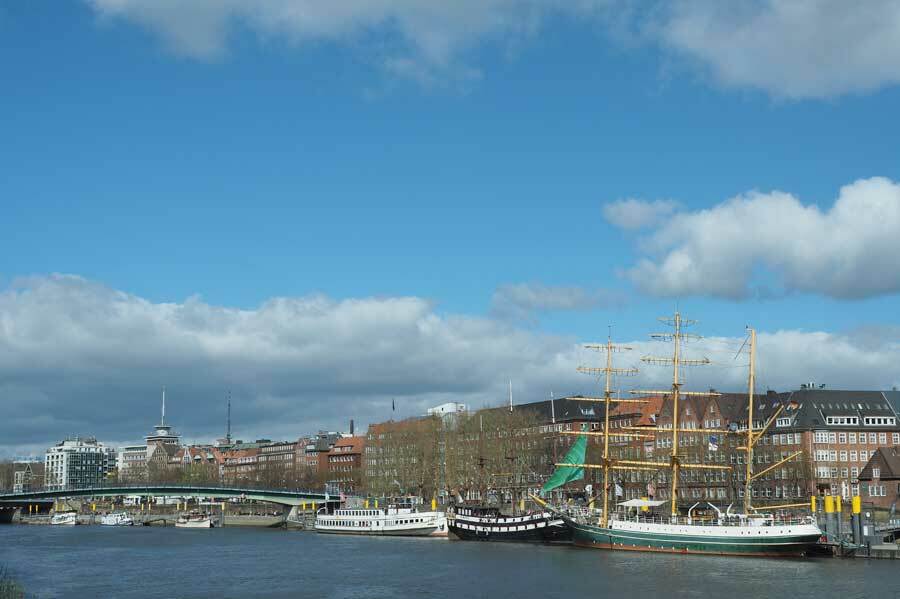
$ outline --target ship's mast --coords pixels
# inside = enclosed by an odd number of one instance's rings
[[[601,465],[603,472],[603,508],[601,520],[601,526],[606,527],[608,523],[609,503],[609,474],[611,469],[615,468],[609,454],[609,424],[611,404],[615,402],[634,403],[643,403],[643,400],[621,400],[612,396],[611,376],[616,375],[628,376],[637,374],[638,370],[634,368],[614,368],[612,362],[612,354],[616,352],[629,351],[630,347],[613,344],[609,335],[606,344],[585,344],[585,348],[606,352],[606,364],[604,368],[578,367],[579,372],[590,374],[605,374],[605,389],[603,398],[572,398],[577,400],[592,401],[602,401],[604,405],[603,450]],[[638,436],[628,433],[622,433],[623,436]]]
[[[756,330],[751,328],[750,331],[750,355],[748,385],[748,418],[746,452],[746,476],[744,494],[744,513],[749,516],[751,509],[751,487],[753,472],[754,418],[755,361],[756,339]]]
[[[715,396],[720,394],[713,392],[685,392],[681,390],[682,383],[680,373],[681,367],[692,365],[706,365],[710,363],[709,358],[695,359],[684,359],[681,354],[681,344],[688,339],[700,339],[699,336],[685,333],[684,328],[696,322],[684,318],[677,310],[673,317],[659,319],[673,327],[673,332],[650,335],[654,339],[673,342],[673,357],[661,357],[647,356],[641,359],[647,363],[671,365],[673,369],[672,385],[670,391],[631,391],[634,393],[670,396],[672,400],[672,425],[671,430],[663,428],[650,429],[660,432],[671,432],[672,445],[668,467],[671,469],[670,502],[670,511],[673,518],[677,517],[678,512],[677,501],[679,475],[681,468],[704,469],[730,469],[723,466],[700,464],[683,464],[679,455],[679,435],[683,430],[679,427],[680,403],[683,396]],[[728,431],[707,429],[703,432],[716,432],[725,433]]]
[[[752,507],[752,482],[786,463],[802,455],[803,451],[798,451],[784,458],[759,472],[754,472],[753,468],[754,458],[753,448],[766,433],[784,409],[784,405],[779,405],[759,431],[754,430],[755,371],[756,363],[756,331],[748,326],[749,334],[750,355],[748,383],[748,421],[746,435],[746,445],[740,448],[746,451],[746,466],[744,490],[744,513],[748,515],[757,508]],[[794,507],[806,504],[785,504],[778,506],[768,506],[768,509]]]

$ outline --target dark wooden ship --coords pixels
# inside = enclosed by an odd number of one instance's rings
[[[463,540],[510,542],[572,543],[572,530],[561,517],[549,511],[532,512],[514,516],[504,515],[497,507],[479,506],[457,506],[448,511],[448,530],[452,538]]]

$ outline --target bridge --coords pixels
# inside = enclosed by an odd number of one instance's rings
[[[261,501],[288,506],[294,511],[301,506],[327,506],[331,508],[340,504],[340,497],[326,493],[298,490],[230,486],[175,484],[154,484],[115,485],[83,488],[70,488],[58,490],[42,490],[19,493],[10,493],[0,494],[0,520],[6,520],[2,516],[8,513],[10,518],[15,510],[34,504],[45,505],[58,499],[78,497],[111,497],[120,496],[209,498],[214,499],[237,498]]]

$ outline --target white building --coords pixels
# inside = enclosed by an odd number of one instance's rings
[[[101,443],[92,437],[84,438],[75,437],[64,440],[46,451],[45,459],[45,487],[49,490],[60,490],[70,488],[84,488],[102,485],[106,480],[108,475],[116,466],[116,450]]]
[[[428,409],[426,414],[431,415],[444,416],[446,415],[467,412],[467,405],[465,404],[454,402],[449,402]]]
[[[139,481],[145,479],[148,450],[148,445],[133,445],[119,448],[117,456],[117,464],[119,481]]]

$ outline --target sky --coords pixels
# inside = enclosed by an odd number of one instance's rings
[[[893,1],[747,0],[725,9],[712,0],[458,0],[449,4],[406,0],[34,0],[0,3],[0,440],[0,456],[35,454],[68,435],[93,435],[112,444],[136,442],[158,421],[161,387],[167,387],[167,418],[189,442],[208,442],[224,433],[225,396],[233,396],[233,430],[240,439],[285,438],[416,415],[445,400],[477,407],[505,403],[510,380],[517,403],[597,390],[598,381],[574,371],[601,358],[580,344],[612,337],[634,348],[615,357],[620,366],[641,366],[639,376],[614,382],[622,390],[665,383],[670,374],[639,359],[671,350],[647,337],[666,327],[656,319],[678,310],[699,322],[691,329],[706,337],[688,349],[713,364],[686,371],[688,384],[740,391],[746,384],[746,351],[735,358],[749,324],[759,331],[760,386],[787,391],[811,380],[831,388],[884,389],[900,384],[900,144],[900,6]]]

